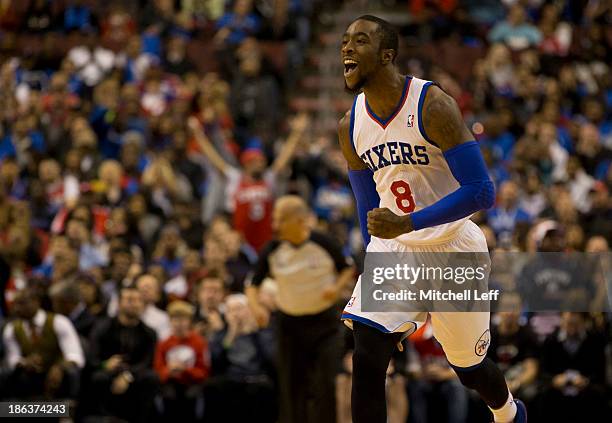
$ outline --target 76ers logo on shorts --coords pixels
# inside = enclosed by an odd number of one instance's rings
[[[407,127],[411,128],[412,126],[413,128],[414,119],[414,115],[409,113],[407,123]]]
[[[488,328],[480,337],[476,343],[475,348],[475,354],[478,356],[483,356],[487,353],[488,347],[490,343],[490,332]]]

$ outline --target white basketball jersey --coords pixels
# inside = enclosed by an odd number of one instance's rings
[[[453,176],[439,147],[432,141],[427,139],[423,129],[421,111],[426,92],[432,82],[413,77],[407,77],[402,97],[394,113],[385,120],[378,118],[369,107],[364,93],[357,95],[352,108],[350,134],[354,149],[368,167],[373,171],[377,191],[380,197],[380,207],[389,209],[399,215],[407,214],[419,210],[432,204],[459,188],[459,184]],[[396,241],[411,245],[435,244],[452,238],[463,226],[469,217],[457,221],[420,230],[399,236]]]

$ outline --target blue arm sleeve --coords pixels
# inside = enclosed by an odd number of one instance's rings
[[[370,240],[370,236],[367,229],[367,212],[373,209],[379,207],[380,200],[373,177],[373,173],[371,169],[355,170],[349,170],[349,179],[356,201],[360,227],[366,248]]]
[[[460,185],[458,189],[431,205],[411,214],[412,223],[415,230],[447,223],[461,219],[468,216],[477,211],[490,208],[494,204],[495,194],[494,186],[488,175],[486,165],[477,142],[471,141],[454,147],[443,153],[453,175]]]

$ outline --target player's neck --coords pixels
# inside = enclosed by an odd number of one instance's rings
[[[368,105],[377,116],[385,117],[393,113],[403,95],[403,90],[405,83],[405,77],[394,69],[384,69],[372,78],[363,89]]]

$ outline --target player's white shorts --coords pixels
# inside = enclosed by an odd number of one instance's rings
[[[478,365],[484,359],[490,342],[489,322],[490,318],[490,312],[430,312],[434,337],[440,342],[451,365],[462,368]],[[411,334],[424,324],[427,318],[427,313],[421,312],[361,312],[361,276],[350,300],[343,311],[342,318],[346,325],[352,328],[352,321],[357,321],[388,333],[397,332]],[[389,252],[400,253],[423,252],[439,253],[458,252],[488,252],[485,236],[476,224],[468,220],[464,226],[453,239],[436,244],[413,246],[408,246],[393,240],[387,240],[373,237],[367,248],[367,252]],[[423,263],[415,263],[415,268]],[[410,254],[402,256],[410,258]]]

